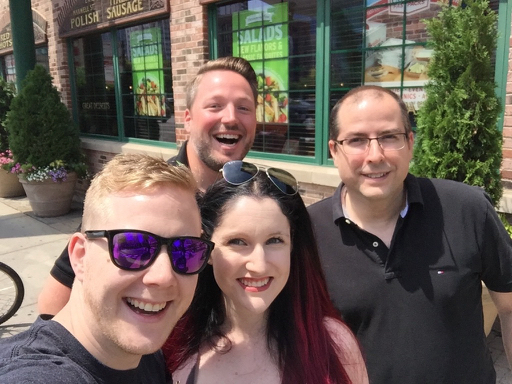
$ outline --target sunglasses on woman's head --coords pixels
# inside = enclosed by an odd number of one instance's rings
[[[86,238],[90,240],[101,238],[107,238],[108,242],[109,252],[112,262],[120,269],[132,271],[140,271],[149,267],[157,258],[163,245],[167,245],[167,252],[170,257],[172,268],[176,273],[184,275],[190,275],[199,273],[204,269],[214,246],[213,242],[193,236],[182,236],[169,238],[165,238],[146,231],[125,229],[127,230],[103,230],[85,231]]]
[[[289,195],[295,195],[298,191],[298,185],[297,181],[293,175],[286,171],[278,168],[260,166],[239,160],[236,160],[225,163],[221,171],[225,180],[232,185],[240,185],[250,181],[258,174],[260,170],[265,170],[267,176],[278,189],[283,193]]]

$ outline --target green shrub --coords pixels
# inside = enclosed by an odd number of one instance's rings
[[[0,77],[0,153],[3,153],[9,149],[8,135],[5,127],[5,123],[6,115],[9,110],[10,104],[14,96],[14,86],[6,82]]]
[[[58,162],[70,171],[76,170],[84,172],[85,168],[80,148],[79,130],[72,121],[70,114],[65,104],[61,101],[59,92],[52,84],[52,78],[42,66],[36,65],[35,70],[29,71],[22,83],[22,89],[12,100],[10,110],[7,114],[6,127],[9,134],[9,144],[16,162],[22,167],[32,167],[36,169],[47,167]]]
[[[499,204],[503,189],[501,182],[500,169],[502,158],[502,134],[497,128],[497,121],[501,106],[495,92],[492,58],[496,48],[497,36],[497,16],[486,0],[467,0],[459,7],[445,6],[435,19],[425,20],[430,38],[429,45],[435,50],[428,71],[430,82],[425,86],[427,99],[418,112],[417,119],[417,136],[414,156],[411,172],[420,176],[451,179],[482,187],[488,192],[495,204]]]

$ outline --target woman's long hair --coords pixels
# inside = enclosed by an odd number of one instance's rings
[[[203,225],[204,237],[210,239],[230,202],[242,196],[258,198],[272,198],[278,205],[290,224],[292,240],[290,274],[286,285],[269,307],[267,326],[267,343],[270,351],[277,351],[274,356],[281,372],[282,384],[341,384],[350,382],[339,356],[343,351],[334,342],[325,325],[325,318],[330,317],[342,322],[340,317],[330,301],[308,212],[299,194],[288,196],[277,189],[264,173],[260,172],[254,179],[239,186],[234,186],[222,180],[212,185],[199,200]],[[229,341],[221,328],[226,319],[226,315],[222,293],[215,280],[212,265],[208,266],[200,275],[194,298],[189,309],[179,321],[163,348],[166,357],[168,369],[172,372],[198,352],[200,347],[206,343],[211,348],[216,348],[220,339],[224,339],[229,347]]]

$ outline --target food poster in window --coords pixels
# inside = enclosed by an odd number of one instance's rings
[[[394,92],[401,97],[405,104],[407,108],[408,113],[415,115],[426,99],[426,93],[424,87],[417,87],[415,88],[403,88],[402,90],[399,88],[391,88],[390,90]]]
[[[262,8],[243,11],[233,13],[233,56],[242,57],[250,61],[257,75],[259,92],[256,113],[258,122],[273,123],[288,123],[288,92],[289,88],[288,79],[288,3],[282,3],[271,5],[262,3]]]
[[[390,87],[398,87],[402,86],[413,87],[423,86],[428,80],[428,67],[433,51],[426,46],[428,36],[423,19],[429,19],[435,16],[441,9],[440,3],[432,0],[421,0],[409,2],[398,2],[391,0],[367,0],[367,5],[365,29],[365,44],[366,48],[365,63],[365,73],[364,80],[365,84],[372,84]],[[406,21],[404,31],[404,17]]]
[[[163,57],[161,47],[161,29],[156,27],[132,32],[130,34],[130,48],[132,62],[133,84],[135,99],[135,114],[141,116],[165,116],[164,80],[163,65]]]

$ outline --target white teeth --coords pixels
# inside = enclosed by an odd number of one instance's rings
[[[154,304],[149,303],[145,303],[141,301],[131,298],[127,298],[128,303],[136,308],[138,308],[147,312],[158,312],[165,308],[167,304],[166,302]]]
[[[260,287],[264,286],[269,283],[270,278],[267,277],[266,279],[262,280],[255,281],[253,280],[240,279],[240,282],[244,285],[250,287]]]
[[[377,178],[382,177],[386,174],[385,173],[382,173],[378,174],[367,174],[366,176],[370,178]]]
[[[221,134],[217,135],[217,138],[228,139],[235,140],[239,138],[239,135],[229,134]]]

